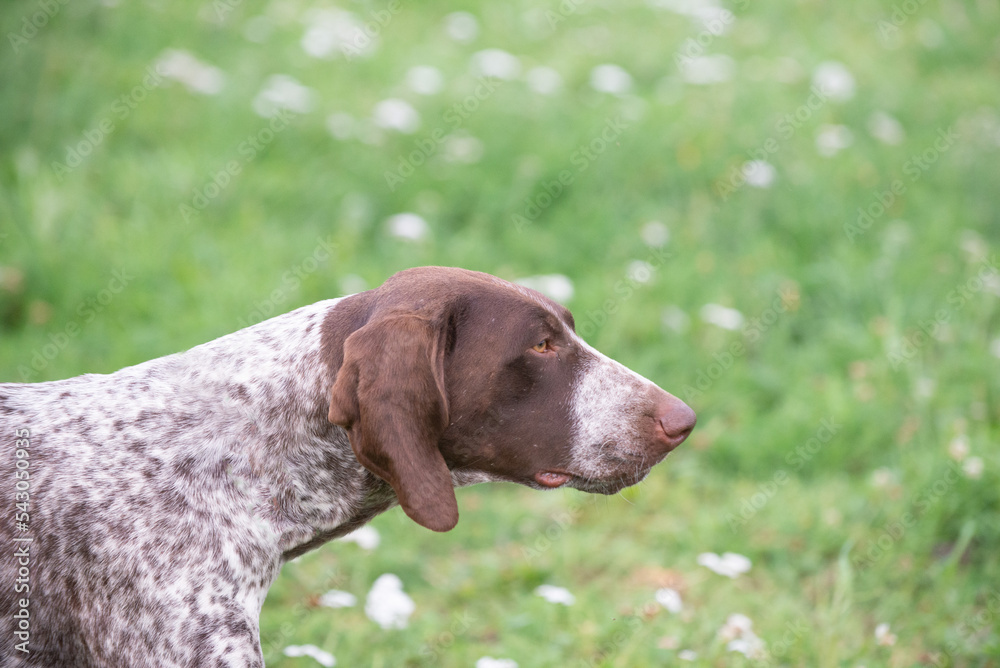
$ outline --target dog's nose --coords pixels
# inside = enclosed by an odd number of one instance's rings
[[[697,419],[695,412],[681,400],[671,396],[670,400],[659,407],[657,420],[660,428],[657,432],[657,437],[672,449],[680,445],[689,435],[695,426]]]

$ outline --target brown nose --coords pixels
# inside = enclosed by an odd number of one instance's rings
[[[689,435],[695,426],[697,419],[695,412],[681,400],[671,396],[670,401],[660,406],[657,419],[660,427],[657,434],[658,438],[665,443],[672,449],[680,445]]]

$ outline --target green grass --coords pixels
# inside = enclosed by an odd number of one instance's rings
[[[378,50],[366,58],[317,60],[301,50],[305,1],[202,3],[72,1],[14,53],[9,36],[40,10],[38,2],[7,3],[1,11],[0,93],[0,379],[41,381],[112,370],[194,345],[239,328],[261,310],[279,312],[381,281],[398,269],[421,264],[458,265],[510,278],[562,272],[576,285],[570,305],[593,345],[690,401],[701,417],[695,435],[640,486],[611,498],[492,485],[459,491],[462,520],[449,535],[430,534],[395,509],[374,521],[383,544],[370,554],[353,544],[329,544],[285,568],[263,608],[262,631],[269,666],[308,666],[313,660],[284,658],[285,645],[313,643],[333,652],[342,666],[471,666],[485,654],[530,666],[673,666],[681,648],[698,652],[697,666],[755,665],[727,649],[716,633],[731,613],[745,613],[773,653],[766,666],[994,666],[1000,664],[1000,429],[1000,361],[989,349],[999,334],[997,165],[1000,160],[1000,9],[992,2],[898,3],[898,30],[879,25],[894,15],[892,3],[734,3],[732,29],[716,37],[691,19],[638,2],[582,4],[549,29],[559,4],[404,2],[380,30]],[[453,130],[449,111],[475,93],[470,56],[484,48],[503,48],[528,67],[551,65],[565,80],[558,95],[538,96],[521,80],[502,82],[461,123],[461,130],[483,142],[483,157],[472,165],[432,159],[391,190],[384,175],[436,129]],[[315,90],[315,106],[269,140],[190,222],[180,210],[268,124],[250,105],[268,75],[286,73]],[[227,74],[219,95],[199,95],[174,82],[151,88],[125,113],[120,102],[167,48],[185,49]],[[325,118],[336,111],[367,119],[376,103],[392,96],[408,100],[422,117],[415,135],[384,132],[378,145],[331,138]],[[385,571],[398,574],[417,606],[409,628],[385,632],[363,615],[364,594]],[[828,60],[843,62],[856,81],[854,97],[816,105],[787,137],[780,122],[807,104],[814,68]],[[731,81],[706,86],[681,83],[674,56],[700,33],[708,54],[727,54],[736,65]],[[762,146],[777,174],[772,188],[720,188]],[[601,63],[619,64],[633,75],[631,95],[598,94],[587,81]],[[754,561],[750,572],[732,581],[695,562],[706,551],[743,553]],[[423,215],[432,233],[417,244],[389,237],[383,221],[404,210]],[[456,9],[477,15],[482,33],[469,45],[445,38],[443,18]],[[403,84],[414,64],[435,65],[445,76],[443,91],[421,98]],[[698,312],[708,302],[738,309],[753,325],[731,332],[704,322]],[[846,125],[854,143],[830,158],[818,155],[814,139],[824,125]],[[876,110],[897,118],[906,132],[899,145],[880,143],[866,128]],[[947,448],[959,436],[984,463],[980,478],[966,476]],[[524,225],[514,222],[566,170],[573,182]],[[616,119],[625,126],[599,156],[580,162],[578,153]],[[316,606],[316,596],[333,587],[357,594],[359,607],[335,610]],[[639,231],[653,219],[670,228],[667,256],[645,245]],[[532,593],[544,582],[566,587],[577,596],[573,607],[551,605]],[[62,173],[68,150],[113,123],[78,167]],[[275,29],[263,45],[242,37],[248,19],[269,15]],[[679,588],[686,608],[675,616],[653,602],[657,587]],[[689,315],[690,326],[679,333],[662,323],[671,305]],[[636,259],[655,267],[647,283],[628,282],[628,267]],[[857,214],[882,198],[888,210],[860,228]],[[877,645],[873,629],[883,621],[899,639],[892,647]],[[386,4],[344,4],[366,20]],[[931,150],[950,127],[958,138]]]

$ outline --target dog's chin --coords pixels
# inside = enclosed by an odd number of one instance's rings
[[[594,479],[578,477],[567,485],[583,492],[606,495],[613,495],[642,481],[648,474],[651,469],[644,469],[637,472],[633,470],[617,476],[611,476]]]

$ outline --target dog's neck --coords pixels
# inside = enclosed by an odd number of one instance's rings
[[[252,543],[281,560],[288,560],[359,527],[397,502],[391,487],[359,465],[345,431],[327,420],[333,376],[322,345],[344,345],[323,335],[324,322],[341,300],[328,300],[302,308],[177,354],[141,365],[153,384],[172,389],[171,406],[173,413],[191,411],[189,426],[178,437],[171,458],[195,457],[199,467],[212,467],[220,484],[209,494],[225,494],[229,502],[241,508],[242,522],[252,528]],[[210,416],[215,434],[200,431],[197,411],[206,405],[218,406],[223,413]]]

